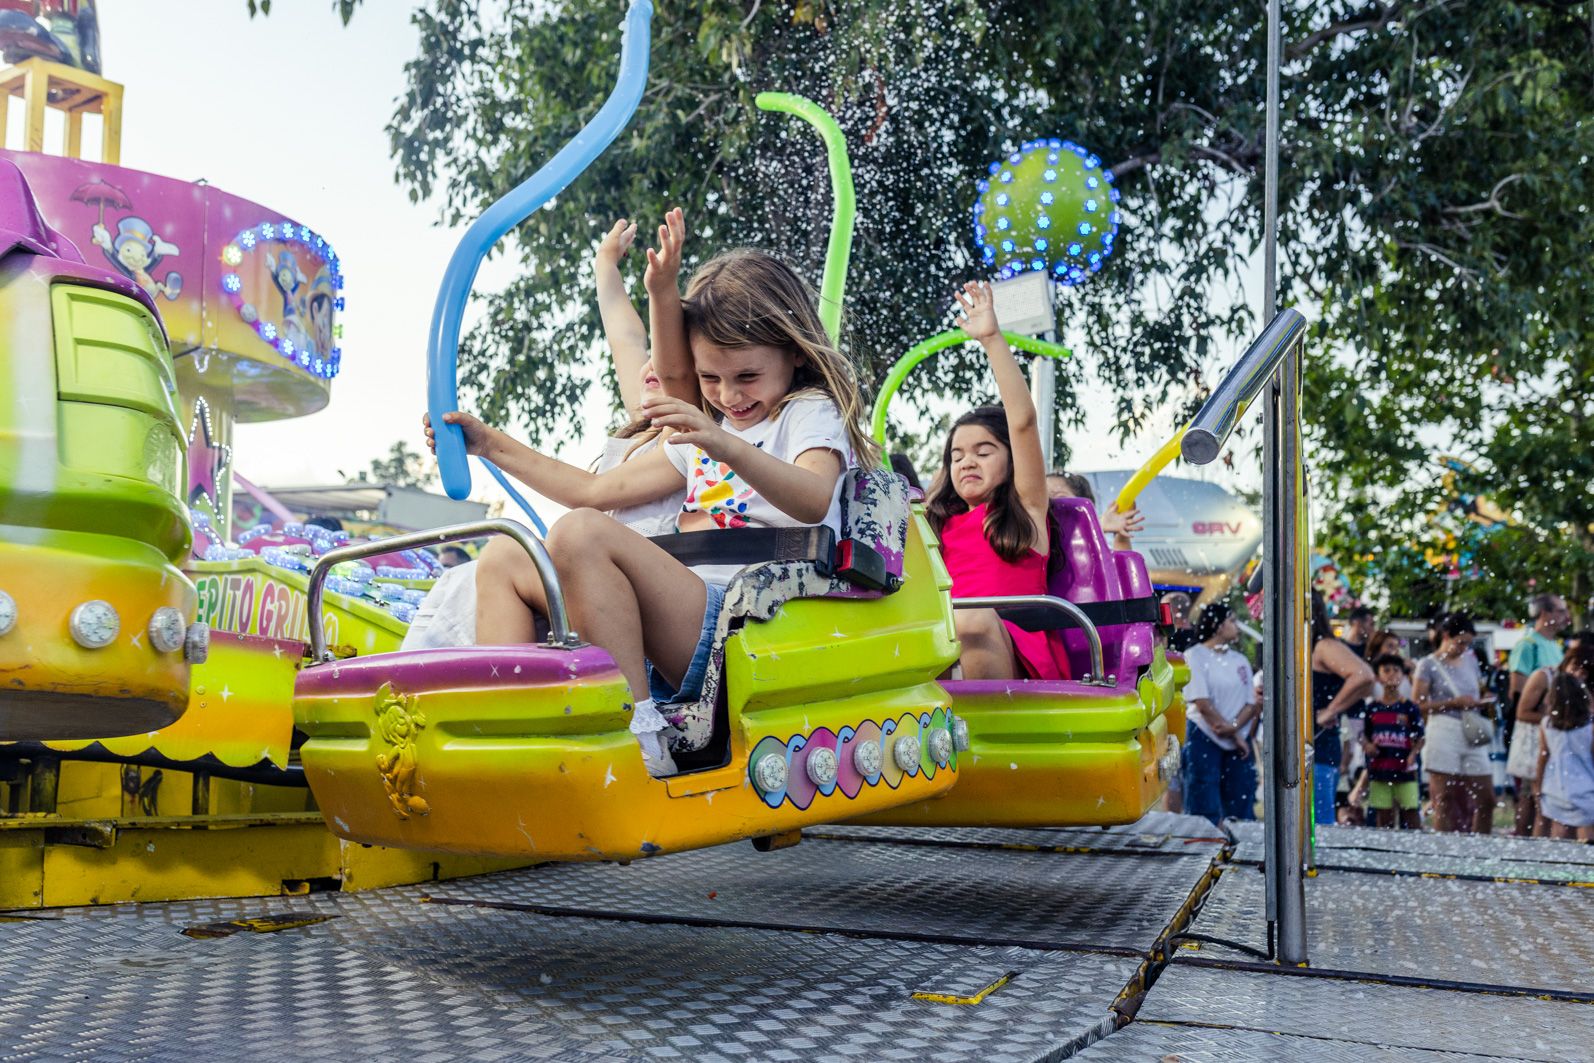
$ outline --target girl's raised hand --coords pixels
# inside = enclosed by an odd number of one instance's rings
[[[1000,334],[1000,327],[995,314],[992,287],[988,282],[970,282],[965,283],[962,290],[954,293],[956,300],[966,315],[958,324],[970,338],[982,342]]]
[[[642,414],[656,427],[672,429],[673,433],[669,442],[696,445],[712,458],[720,459],[716,445],[727,438],[720,426],[701,408],[690,403],[663,395],[646,398],[642,404]]]
[[[644,274],[644,286],[650,295],[673,290],[678,291],[678,281],[686,232],[683,210],[678,207],[666,212],[664,223],[658,229],[658,249],[649,248],[647,252],[648,265]]]
[[[1144,516],[1137,506],[1132,506],[1129,510],[1122,512],[1118,510],[1116,500],[1108,505],[1107,510],[1100,515],[1100,523],[1105,533],[1132,536],[1141,532],[1144,527]]]
[[[618,219],[600,243],[595,256],[598,263],[615,266],[633,244],[637,231],[636,224],[625,219]]]
[[[443,414],[443,422],[458,425],[464,433],[467,454],[480,456],[487,452],[495,431],[473,415],[456,411]],[[428,447],[435,456],[436,450],[436,440],[435,433],[429,413],[423,413],[423,426]]]

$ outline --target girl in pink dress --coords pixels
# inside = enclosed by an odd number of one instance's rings
[[[968,335],[982,345],[990,363],[1002,405],[981,407],[961,417],[954,425],[944,450],[943,462],[926,506],[929,520],[940,539],[955,598],[1047,593],[1047,560],[1050,546],[1049,499],[1036,413],[1024,377],[996,321],[990,284],[969,282],[956,297],[966,316],[960,325]],[[962,648],[961,667],[965,679],[1064,679],[1070,676],[1066,653],[1056,632],[1029,632],[1001,619],[994,610],[958,610],[954,615]]]

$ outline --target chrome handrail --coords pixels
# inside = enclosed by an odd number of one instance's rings
[[[1225,375],[1186,430],[1181,445],[1182,457],[1193,465],[1205,465],[1217,459],[1223,446],[1250,404],[1272,377],[1290,350],[1301,341],[1306,325],[1305,317],[1293,308],[1280,311]]]
[[[1105,676],[1103,649],[1099,632],[1093,621],[1075,604],[1059,597],[1048,595],[1017,595],[956,598],[952,600],[953,609],[997,609],[1028,606],[1054,609],[1074,619],[1086,635],[1091,661],[1091,671],[1080,681],[1091,685],[1116,686],[1116,676]]]
[[[391,552],[476,538],[490,534],[504,534],[515,540],[530,556],[544,587],[550,631],[546,645],[555,648],[576,648],[582,643],[569,626],[568,614],[556,571],[544,545],[531,531],[515,521],[498,518],[453,525],[430,530],[404,534],[336,548],[322,555],[310,572],[307,607],[312,661],[317,664],[334,660],[333,655],[327,650],[321,610],[325,580],[333,567],[342,562]]]

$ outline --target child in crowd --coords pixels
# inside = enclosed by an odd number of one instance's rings
[[[957,419],[944,447],[942,466],[931,489],[925,512],[939,539],[955,597],[1046,594],[1050,527],[1050,503],[1036,413],[1023,375],[997,324],[990,284],[969,282],[955,296],[966,317],[960,324],[968,336],[981,344],[989,361],[1002,405],[979,407]],[[995,610],[957,610],[954,615],[962,650],[962,677],[969,679],[1061,679],[1070,675],[1065,648],[1055,632],[1030,632],[1000,618]]]
[[[1368,788],[1368,807],[1374,811],[1377,826],[1383,828],[1421,829],[1421,819],[1417,764],[1423,741],[1423,723],[1421,709],[1404,692],[1406,685],[1405,662],[1398,655],[1385,654],[1372,661],[1379,686],[1378,696],[1368,703],[1365,716],[1365,732],[1360,744],[1367,758]]]
[[[601,474],[590,473],[535,452],[464,412],[448,412],[443,419],[464,429],[468,452],[486,455],[510,474],[572,510],[553,527],[547,541],[577,632],[614,656],[636,699],[631,725],[650,773],[662,776],[676,771],[668,746],[670,726],[659,706],[692,702],[700,696],[724,591],[739,565],[685,566],[638,532],[600,510],[624,509],[667,496],[682,498],[674,529],[682,532],[753,526],[828,525],[839,533],[842,475],[850,465],[878,463],[877,449],[861,428],[860,395],[850,367],[825,334],[812,291],[787,264],[761,251],[736,251],[713,258],[693,276],[683,304],[661,258],[650,253],[648,286],[657,366],[661,380],[680,379],[685,349],[707,409],[668,395],[644,398],[643,411],[653,424],[674,432],[668,442]],[[513,608],[527,632],[534,603],[521,596]]]
[[[1072,497],[1085,499],[1097,510],[1099,522],[1105,534],[1110,535],[1113,550],[1132,550],[1132,536],[1143,529],[1144,519],[1139,508],[1133,506],[1126,512],[1120,512],[1115,499],[1104,512],[1099,508],[1090,482],[1082,475],[1060,471],[1052,471],[1046,477],[1049,497],[1054,498]]]
[[[546,606],[541,583],[532,561],[517,544],[500,536],[489,539],[477,563],[467,557],[439,577],[418,610],[401,645],[404,650],[480,644],[506,644],[535,641],[542,636]],[[612,225],[594,253],[593,268],[599,311],[615,370],[623,408],[632,419],[606,441],[605,450],[595,467],[602,473],[659,445],[664,431],[642,415],[643,400],[663,393],[648,355],[646,331],[626,289],[618,266],[635,240],[637,225],[621,218]],[[671,531],[680,499],[668,495],[614,512],[614,517],[646,536]],[[680,242],[675,235],[684,231],[679,209],[668,214],[658,250],[649,254],[662,270],[679,269]]]
[[[1554,674],[1550,686],[1538,762],[1538,773],[1541,812],[1549,820],[1550,837],[1594,841],[1594,722],[1587,683],[1594,654],[1580,648],[1576,660],[1567,660]]]

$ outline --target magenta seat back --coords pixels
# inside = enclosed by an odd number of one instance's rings
[[[1052,500],[1052,514],[1055,522],[1052,571],[1048,589],[1050,594],[1080,604],[1152,596],[1152,590],[1143,559],[1135,552],[1110,550],[1093,506],[1082,498],[1061,498]],[[1152,625],[1142,623],[1100,627],[1104,666],[1108,673],[1122,677],[1151,663]],[[1061,632],[1076,677],[1089,670],[1088,640],[1080,629],[1066,629]]]

